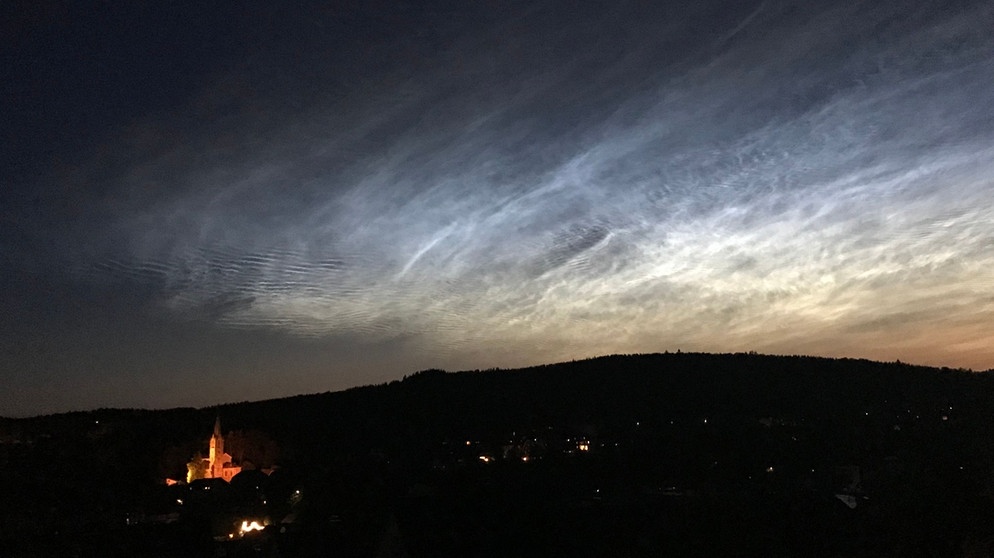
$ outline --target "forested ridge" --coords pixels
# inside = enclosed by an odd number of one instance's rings
[[[564,531],[577,528],[593,533],[591,554],[633,527],[633,551],[724,552],[742,544],[759,552],[779,532],[785,556],[827,536],[826,555],[847,555],[859,548],[897,549],[896,555],[958,554],[965,545],[989,545],[994,528],[994,373],[859,360],[748,354],[669,353],[609,356],[521,369],[450,372],[428,369],[389,383],[340,391],[198,409],[142,410],[107,409],[2,421],[0,427],[8,538],[32,531],[23,518],[39,518],[57,526],[64,513],[99,525],[138,507],[154,508],[166,477],[181,478],[188,460],[203,450],[215,418],[220,417],[236,459],[291,473],[308,490],[310,515],[352,518],[351,544],[369,550],[389,519],[398,523],[410,554],[461,554],[466,543],[426,538],[444,522],[459,532],[486,532],[491,539],[521,531],[542,550],[561,550],[555,538],[535,526],[551,521]],[[703,519],[705,515],[739,523],[716,539]],[[471,510],[483,498],[494,511]],[[626,526],[604,521],[620,513]]]

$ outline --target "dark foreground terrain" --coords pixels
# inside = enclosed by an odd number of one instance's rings
[[[831,556],[991,556],[994,542],[994,374],[865,361],[753,355],[660,354],[607,357],[513,371],[421,372],[387,385],[206,409],[102,410],[0,422],[0,556]],[[208,479],[166,486],[165,478],[186,479],[186,461],[203,452],[216,417],[224,423],[233,457],[246,468],[229,483]]]

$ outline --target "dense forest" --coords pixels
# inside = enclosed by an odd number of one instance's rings
[[[485,556],[572,554],[599,556],[710,555],[801,556],[990,556],[994,539],[994,374],[859,360],[766,355],[670,353],[614,356],[514,370],[447,372],[429,369],[390,383],[336,392],[204,408],[151,411],[111,409],[0,421],[0,555],[230,555],[207,518],[223,506],[213,502],[196,513],[177,505],[190,486],[165,486],[165,478],[182,479],[188,461],[205,447],[216,417],[223,422],[233,457],[273,473],[263,478],[267,521],[284,526],[266,544],[245,551],[283,556],[338,555]],[[151,517],[180,518],[167,526],[154,526]]]

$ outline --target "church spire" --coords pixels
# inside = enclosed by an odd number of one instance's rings
[[[225,461],[224,442],[220,424],[219,414],[216,418],[213,435],[210,440],[208,470],[209,478],[221,478],[223,466]]]

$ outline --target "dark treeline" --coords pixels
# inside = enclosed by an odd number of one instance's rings
[[[340,555],[481,556],[572,554],[599,556],[705,555],[808,556],[990,556],[994,530],[994,374],[848,359],[672,353],[605,357],[524,369],[457,372],[423,371],[391,383],[336,392],[207,408],[154,411],[106,409],[0,422],[0,481],[4,502],[0,524],[0,552],[22,547],[64,553],[66,548],[107,552],[96,533],[121,525],[128,514],[166,509],[177,498],[162,485],[166,477],[183,478],[186,461],[205,448],[215,417],[220,417],[240,457],[291,475],[306,492],[297,513],[304,543],[283,545],[282,555],[320,555],[331,548]],[[199,549],[207,556],[216,550],[207,540]],[[121,553],[142,554],[120,543]]]

